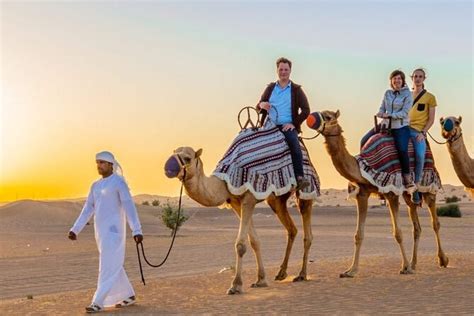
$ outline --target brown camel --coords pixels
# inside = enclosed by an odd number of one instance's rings
[[[237,294],[242,293],[242,260],[246,250],[245,239],[247,235],[256,258],[257,268],[257,280],[251,287],[266,287],[267,283],[260,249],[260,242],[253,224],[252,217],[253,211],[257,203],[261,202],[248,192],[238,196],[232,194],[228,191],[226,182],[214,176],[209,177],[204,174],[203,165],[201,158],[202,148],[195,152],[191,147],[180,147],[174,151],[174,156],[178,158],[183,164],[177,178],[183,182],[187,195],[205,207],[214,207],[224,205],[230,205],[240,220],[240,226],[235,245],[236,258],[235,275],[227,294]],[[287,276],[287,267],[294,240],[297,233],[297,229],[287,209],[287,200],[291,196],[291,192],[280,196],[270,195],[266,201],[287,231],[287,245],[284,259],[274,280],[284,280]],[[312,200],[302,200],[297,197],[297,205],[302,217],[304,233],[304,252],[302,266],[300,273],[293,281],[302,281],[307,279],[307,270],[308,256],[313,237],[311,226]]]
[[[364,230],[368,207],[368,198],[373,193],[378,194],[378,189],[367,181],[361,174],[356,158],[347,151],[344,138],[342,135],[343,130],[338,123],[337,119],[341,112],[325,111],[321,112],[325,126],[322,133],[325,138],[326,148],[337,171],[344,177],[359,187],[359,191],[356,197],[358,214],[357,219],[357,227],[355,235],[355,247],[352,264],[349,269],[340,275],[340,277],[353,277],[358,273],[360,251],[364,235]],[[421,230],[417,212],[417,205],[411,202],[410,196],[406,192],[403,196],[409,208],[409,214],[413,224],[413,235],[414,241],[411,262],[408,261],[402,238],[402,232],[399,226],[399,197],[392,192],[383,194],[388,202],[390,211],[394,236],[399,245],[402,259],[400,274],[410,274],[415,270],[417,261],[417,251]],[[434,230],[436,238],[438,253],[438,261],[440,266],[445,267],[448,265],[448,258],[442,249],[439,234],[440,224],[437,216],[436,207],[436,195],[431,193],[422,193],[425,202],[429,208],[432,220],[432,226]]]
[[[460,125],[462,121],[462,117],[457,118],[453,117],[449,117],[445,119],[441,117],[440,121],[442,129],[442,135],[447,141],[447,146],[455,172],[460,180],[469,192],[474,196],[474,159],[470,158],[463,139],[461,126]],[[445,128],[445,124],[449,120],[451,121],[452,128],[449,132]]]

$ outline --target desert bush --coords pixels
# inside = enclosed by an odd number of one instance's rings
[[[454,217],[458,217],[458,218],[462,216],[461,212],[459,208],[458,204],[454,203],[450,203],[443,206],[437,207],[437,215],[439,216]]]
[[[460,201],[460,197],[459,199],[458,197],[454,195],[451,197],[446,197],[445,200],[446,203],[454,203]]]
[[[171,203],[167,203],[163,205],[161,218],[164,225],[170,229],[171,229],[171,235],[175,234],[174,233],[174,229],[179,230],[179,228],[183,225],[185,221],[189,219],[189,216],[185,216],[183,208],[181,211],[178,219],[178,209],[177,207],[170,204]]]

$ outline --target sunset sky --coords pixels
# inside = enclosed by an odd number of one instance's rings
[[[349,151],[357,155],[359,140],[373,124],[373,117],[388,86],[388,74],[395,69],[402,69],[409,75],[413,69],[422,66],[427,70],[426,88],[436,96],[439,105],[431,134],[440,140],[439,117],[463,115],[464,138],[469,152],[474,157],[473,56],[473,1],[381,1],[267,2],[144,2],[128,1],[14,2],[2,1],[0,5],[1,37],[0,180],[0,201],[30,198],[41,199],[85,197],[92,182],[98,178],[95,165],[95,153],[102,150],[111,150],[122,165],[133,194],[145,193],[176,196],[180,182],[164,177],[163,164],[175,148],[186,145],[202,149],[206,173],[210,174],[239,130],[236,115],[241,107],[255,105],[267,83],[276,80],[275,60],[282,55],[293,61],[292,80],[302,85],[309,99],[312,111],[339,109]],[[320,175],[323,188],[344,188],[348,182],[333,168],[321,137],[307,143],[314,164]],[[460,184],[452,166],[446,147],[430,143],[443,183]],[[306,128],[303,135],[310,136],[314,134]]]

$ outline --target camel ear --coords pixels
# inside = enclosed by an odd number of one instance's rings
[[[335,114],[336,119],[340,116],[340,112],[338,109]]]
[[[461,123],[462,121],[462,116],[459,116],[458,119],[458,123]]]
[[[201,149],[203,148],[199,149],[200,150],[196,151],[195,156],[195,158],[199,158],[201,155],[203,150]]]
[[[443,124],[444,123],[444,119],[442,116],[440,119],[440,124]]]

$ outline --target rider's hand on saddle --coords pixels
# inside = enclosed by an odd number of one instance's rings
[[[70,240],[77,240],[77,236],[74,232],[70,231],[69,230],[68,237]]]
[[[416,135],[416,141],[419,142],[423,142],[425,140],[425,136],[421,133],[418,133],[417,137]]]
[[[391,116],[391,115],[387,113],[383,113],[382,116],[382,118],[390,118]]]
[[[293,124],[289,123],[288,124],[284,124],[282,130],[283,131],[294,130],[295,128],[295,126]]]
[[[269,111],[270,107],[271,109],[271,104],[268,102],[260,102],[259,105],[260,108],[265,110],[268,111]]]
[[[143,240],[143,235],[139,234],[138,234],[133,237],[135,241],[137,244],[142,242]]]

